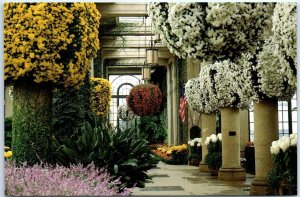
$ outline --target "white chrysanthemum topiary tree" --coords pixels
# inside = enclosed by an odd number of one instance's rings
[[[263,40],[268,33],[271,27],[271,19],[274,3],[198,3],[174,3],[170,4],[164,3],[153,3],[149,4],[149,14],[152,20],[153,25],[156,32],[162,35],[162,39],[171,52],[182,58],[190,57],[199,59],[212,60],[221,60],[228,59],[235,60],[243,52],[255,49],[255,47],[259,40]]]
[[[227,60],[222,61],[213,63],[215,64],[210,64],[203,67],[200,73],[200,83],[206,84],[201,91],[207,92],[205,100],[214,100],[214,108],[220,109],[221,115],[221,130],[223,138],[222,149],[222,166],[219,172],[219,178],[222,180],[245,180],[245,174],[243,169],[240,165],[240,142],[239,119],[239,109],[247,109],[250,103],[249,97],[253,97],[253,92],[251,86],[251,81],[249,75],[249,70],[240,68],[240,66]],[[228,173],[236,174],[233,176],[228,176]]]
[[[278,100],[289,100],[295,94],[296,88],[296,78],[297,73],[295,60],[296,54],[296,3],[277,3],[275,6],[274,13],[272,18],[273,24],[273,35],[266,40],[263,46],[259,48],[255,55],[246,54],[242,56],[240,64],[251,70],[251,78],[255,95],[252,99],[254,101],[254,127],[255,149],[255,158],[261,162],[256,162],[256,175],[252,184],[253,191],[257,188],[261,188],[262,183],[262,179],[267,180],[268,172],[272,169],[272,157],[269,151],[270,146],[273,141],[278,139]],[[265,187],[268,187],[266,180],[265,182]]]

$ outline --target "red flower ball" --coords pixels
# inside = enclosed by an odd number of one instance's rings
[[[162,93],[158,86],[151,84],[142,84],[136,86],[132,88],[128,97],[127,98],[127,104],[132,112],[136,115],[141,116],[146,116],[155,114],[159,112],[160,112],[162,101]]]

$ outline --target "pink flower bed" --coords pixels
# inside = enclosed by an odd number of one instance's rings
[[[73,196],[97,196],[128,195],[131,193],[131,189],[125,188],[125,190],[121,192],[119,190],[120,180],[111,181],[108,173],[102,169],[98,169],[92,164],[84,168],[82,165],[73,165],[68,168],[60,166],[52,167],[45,165],[36,165],[32,167],[24,165],[20,167],[16,167],[16,165],[11,163],[5,162],[5,195],[18,196],[22,195],[29,196],[54,196],[58,195]]]

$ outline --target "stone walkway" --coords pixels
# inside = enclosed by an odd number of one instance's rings
[[[246,181],[219,181],[216,177],[210,176],[210,173],[206,173],[200,172],[198,167],[185,165],[169,165],[159,161],[157,168],[151,170],[147,173],[152,177],[152,182],[146,184],[146,188],[135,188],[133,191],[133,195],[213,195],[217,196],[222,195],[250,195],[250,186],[254,176],[250,174],[246,174]]]

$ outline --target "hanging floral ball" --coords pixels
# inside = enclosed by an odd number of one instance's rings
[[[146,116],[155,114],[159,112],[160,112],[161,108],[162,100],[162,93],[158,86],[156,85],[150,84],[144,85],[146,84],[142,84],[140,85],[134,86],[131,90],[129,95],[127,98],[127,104],[131,110],[135,115],[142,116]]]
[[[118,118],[124,121],[129,121],[136,118],[136,117],[133,113],[129,108],[125,102],[124,104],[120,105],[117,110]]]
[[[91,108],[93,112],[99,116],[104,116],[108,113],[111,99],[112,95],[112,88],[111,84],[108,80],[101,78],[92,78],[90,79],[91,83],[91,99],[90,97],[91,104]]]

